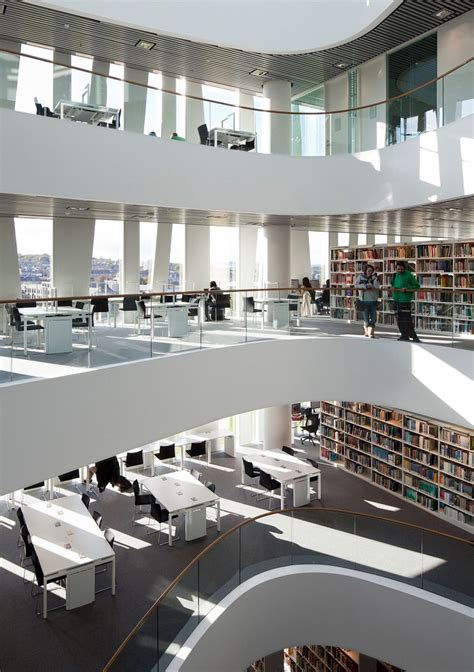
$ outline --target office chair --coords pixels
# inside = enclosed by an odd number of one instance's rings
[[[305,425],[301,428],[303,432],[307,432],[307,436],[303,435],[300,442],[304,444],[305,441],[310,441],[315,446],[315,440],[318,429],[319,428],[320,420],[318,416],[309,415],[307,416]]]
[[[226,308],[231,308],[231,298],[229,294],[218,293],[214,295],[215,300],[214,304],[210,306],[211,319],[217,321],[221,321],[225,320],[225,312]]]
[[[260,315],[262,318],[262,327],[263,325],[263,309],[255,308],[255,301],[253,296],[243,296],[243,313],[254,315]]]
[[[296,453],[296,451],[290,447],[288,446],[282,446],[281,451],[282,449],[282,452],[286,453],[291,456],[294,456]]]
[[[113,548],[115,539],[115,535],[112,529],[107,527],[104,531],[104,536],[106,540],[109,544],[111,548]]]
[[[60,485],[73,484],[77,491],[79,490],[78,483],[80,480],[80,473],[78,468],[69,472],[63,473],[65,474],[58,475],[57,479]]]
[[[169,461],[171,460],[175,461],[176,457],[175,443],[168,445],[163,445],[159,447],[159,451],[156,453],[154,453],[154,457],[161,462]]]
[[[200,140],[200,144],[205,145],[209,145],[209,133],[208,129],[207,124],[202,124],[197,128]]]
[[[124,464],[127,470],[143,470],[144,468],[143,450],[141,449],[135,451],[127,452]]]
[[[271,503],[273,492],[276,490],[281,490],[281,483],[274,479],[266,472],[260,470],[259,484],[267,491],[271,494],[264,496],[257,499],[257,502],[269,498],[269,510],[271,510]]]
[[[66,576],[56,577],[47,581],[45,581],[43,572],[35,550],[33,549],[31,560],[33,564],[35,578],[32,583],[31,594],[33,598],[36,598],[36,604],[35,608],[37,616],[42,612],[38,612],[38,600],[44,590],[48,590],[48,584],[56,584],[58,585],[49,592],[53,592],[60,588],[64,588]],[[61,608],[65,608],[65,602],[62,605],[47,609],[48,613]],[[36,595],[34,592],[35,582],[38,589]]]
[[[196,442],[191,443],[191,448],[185,451],[189,458],[199,458],[207,455],[206,442],[204,439],[204,441]]]
[[[94,511],[92,514],[92,517],[98,526],[100,529],[102,524],[103,519],[103,515],[99,512],[98,511]]]
[[[21,507],[17,509],[17,517],[18,517],[20,532],[22,527],[24,527],[28,530],[24,516],[22,509],[21,508]],[[22,541],[21,539],[21,535],[19,532],[17,540],[17,547],[21,546]]]
[[[59,307],[63,307],[68,306],[72,307],[72,300],[58,300],[57,302],[57,306]]]
[[[159,523],[158,530],[148,530],[147,534],[159,533],[158,541],[158,545],[164,545],[168,544],[168,540],[162,544],[160,544],[161,533],[161,529],[162,523],[169,523],[169,512],[165,508],[161,507],[158,502],[155,501],[151,504],[149,517],[148,521],[148,525],[150,525],[151,517]],[[172,519],[176,519],[179,516],[176,514],[172,515]],[[175,541],[179,540],[179,537],[175,537]]]
[[[22,542],[23,547],[21,551],[20,558],[20,565],[23,569],[23,583],[27,583],[26,578],[26,568],[28,563],[32,563],[32,555],[34,551],[34,547],[31,541],[30,535],[26,525],[22,525],[20,529],[20,535]]]
[[[10,326],[14,328],[17,333],[23,333],[25,329],[25,322],[26,324],[26,332],[36,332],[37,338],[37,347],[40,348],[40,331],[44,330],[44,326],[34,323],[33,321],[27,320],[23,321],[22,317],[17,307],[13,306],[11,309],[11,317]],[[14,337],[12,331],[12,340],[11,344],[13,348],[14,342]],[[28,305],[23,307],[33,307],[37,306],[35,301],[34,305]]]
[[[94,326],[95,318],[96,313],[109,313],[109,303],[107,298],[95,297],[91,299],[92,313],[92,326]]]
[[[149,493],[145,494],[141,493],[140,486],[138,480],[134,480],[132,486],[134,494],[134,513],[132,519],[132,526],[136,524],[137,506],[141,513],[141,507],[146,505],[150,505],[155,502],[155,498]]]
[[[87,509],[89,509],[90,502],[90,498],[91,499],[89,495],[85,493],[84,492],[81,496],[81,498],[82,502]]]
[[[244,458],[242,458],[244,468],[244,472],[247,477],[252,481],[250,485],[257,485],[254,481],[259,479],[261,471],[260,469],[256,467],[249,461]],[[252,496],[256,496],[256,493],[253,493]]]
[[[46,500],[45,496],[46,490],[44,481],[42,481],[37,483],[23,488],[23,493],[28,492],[41,492],[41,496],[43,500]]]
[[[199,471],[195,469],[191,469],[190,471],[191,475],[199,481],[200,481],[202,477],[202,473]]]

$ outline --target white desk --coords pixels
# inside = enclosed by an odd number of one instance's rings
[[[77,494],[55,500],[22,507],[28,529],[44,575],[45,583],[43,589],[43,618],[47,617],[47,581],[66,575],[66,609],[72,609],[93,602],[95,598],[95,565],[112,562],[112,594],[115,595],[115,553]]]
[[[212,143],[216,148],[219,144],[228,146],[236,144],[237,145],[244,144],[248,141],[254,140],[256,149],[256,134],[252,132],[230,129],[219,127],[215,127],[210,130],[209,135]]]
[[[310,497],[310,489],[309,478],[318,475],[318,489],[317,498],[321,499],[321,474],[320,470],[294,456],[291,456],[279,450],[271,451],[263,451],[250,449],[246,450],[241,451],[246,460],[250,461],[254,466],[260,468],[267,473],[280,482],[282,487],[281,508],[284,509],[285,502],[286,488],[291,485],[293,492],[293,507],[303,506],[309,503]],[[244,470],[242,461],[241,483],[244,483]]]
[[[209,465],[211,462],[211,455],[217,444],[220,439],[224,439],[224,450],[227,455],[235,457],[235,443],[234,434],[227,430],[214,430],[207,432],[201,432],[191,433],[179,436],[175,436],[169,437],[165,440],[158,442],[158,445],[169,445],[173,442],[180,453],[181,469],[184,465],[184,452],[187,446],[195,442],[206,441],[206,458]]]
[[[114,120],[118,128],[118,120],[119,110],[115,108],[111,108],[104,106],[76,101],[64,100],[60,100],[54,108],[54,112],[59,115],[61,119],[69,119],[73,121],[96,125],[100,123],[104,123],[111,124]]]
[[[90,307],[78,308],[66,306],[61,306],[57,308],[49,307],[30,307],[22,308],[21,306],[17,309],[22,319],[24,330],[23,334],[24,340],[24,355],[27,356],[27,321],[32,320],[43,321],[45,330],[45,353],[50,354],[67,353],[72,352],[72,318],[77,317],[88,318],[88,348],[91,349],[91,324]]]
[[[169,546],[172,546],[172,516],[181,513],[185,513],[185,540],[189,541],[206,535],[206,506],[216,506],[217,516],[217,528],[220,532],[220,499],[187,471],[174,471],[167,474],[144,479],[140,482],[155,498],[161,506],[168,510],[169,514],[168,524],[169,528]]]
[[[265,298],[267,299],[255,300],[255,304],[259,303],[263,306],[267,305],[264,321],[274,328],[284,328],[289,326],[289,307],[290,303],[295,302],[295,299],[281,298]]]
[[[189,303],[185,302],[164,303],[150,302],[149,304],[150,308],[153,312],[153,316],[162,316],[166,317],[168,324],[168,337],[185,337],[188,333],[188,319]],[[154,323],[152,319],[152,328]]]

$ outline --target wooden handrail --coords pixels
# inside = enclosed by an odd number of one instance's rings
[[[381,101],[356,107],[329,111],[311,112],[307,111],[303,112],[298,112],[282,110],[269,110],[251,107],[238,104],[228,103],[184,93],[169,90],[138,82],[109,75],[105,75],[83,68],[77,66],[67,65],[59,61],[54,60],[22,53],[21,52],[2,48],[0,52],[6,53],[25,58],[29,58],[49,64],[56,65],[63,68],[73,70],[100,77],[168,94],[227,107],[240,109],[249,111],[283,115],[308,116],[326,115],[347,113],[371,108],[398,100],[410,95],[417,91],[435,83],[451,74],[474,60],[474,56],[442,74],[423,83],[406,92]],[[297,100],[294,104],[298,104]]]
[[[103,669],[103,672],[110,672],[115,662],[127,645],[167,596],[178,584],[189,571],[206,555],[225,539],[238,530],[250,524],[272,515],[282,515],[294,512],[301,512],[302,508],[292,508],[266,512],[252,518],[248,518],[236,524],[217,538],[196,555],[167,587],[135,626],[115,652]],[[474,546],[474,540],[466,539],[402,521],[397,521],[390,518],[340,509],[327,508],[321,509],[311,509],[303,508],[304,514],[332,513],[355,516],[387,523],[399,525],[410,528],[465,544],[469,546]]]

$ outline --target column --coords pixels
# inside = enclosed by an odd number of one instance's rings
[[[161,136],[163,138],[170,138],[171,134],[177,130],[176,125],[176,121],[177,97],[171,93],[166,93],[162,92],[162,113]],[[162,89],[167,91],[176,92],[176,78],[162,75]]]
[[[256,128],[255,110],[249,110],[238,108],[239,122],[236,128],[250,132],[255,132]],[[239,92],[239,105],[242,105],[246,107],[255,108],[254,96],[245,93]]]
[[[355,247],[357,246],[358,242],[358,233],[349,232],[349,240],[348,245],[350,248]]]
[[[95,223],[94,219],[79,219],[71,217],[53,218],[53,245],[51,279],[51,285],[57,289],[57,296],[90,295],[90,282]]]
[[[300,282],[302,278],[306,276],[311,279],[311,264],[310,259],[309,236],[308,231],[301,231],[292,229],[290,235],[291,245],[290,249],[291,253],[290,262],[290,275],[292,280],[298,278]]]
[[[388,234],[387,237],[387,242],[388,244],[392,244],[395,243],[395,234]]]
[[[14,217],[0,217],[0,298],[7,300],[21,297],[20,277],[18,259],[14,220]],[[7,314],[3,304],[0,308],[0,331],[5,333],[7,329]]]
[[[371,233],[367,233],[366,235],[366,239],[367,245],[374,245],[375,243],[375,234]]]
[[[14,54],[5,53],[0,52],[0,107],[8,109],[15,109],[18,76],[20,57]],[[0,39],[0,48],[7,49],[12,51],[19,52],[21,47],[20,43]]]
[[[99,105],[106,106],[107,102],[107,78],[109,74],[110,65],[106,62],[97,60],[93,61],[92,69],[95,74],[91,74],[91,79],[89,97],[89,103]]]
[[[289,405],[271,407],[264,409],[263,446],[263,450],[280,450],[283,445],[291,446],[291,406]]]
[[[202,100],[197,100],[190,98],[186,98],[186,141],[194,143],[200,143],[198,127],[205,122],[204,108],[204,104]],[[186,94],[202,98],[202,85],[192,81],[186,80]],[[209,106],[209,102],[205,104]]]
[[[139,221],[133,221],[127,220],[123,222],[123,250],[122,271],[120,275],[120,285],[121,293],[135,294],[139,292],[140,268],[140,249],[139,245],[140,225]]]
[[[60,100],[71,100],[71,82],[72,78],[71,63],[71,55],[56,51],[54,54],[55,63],[53,67],[53,109]]]
[[[258,234],[258,227],[254,226],[243,226],[239,228],[239,254],[237,286],[243,289],[252,290],[255,280],[257,240]],[[243,313],[244,294],[237,294],[237,314],[240,315]],[[251,290],[248,295],[253,295]]]
[[[173,225],[168,223],[159,223],[157,229],[156,245],[154,258],[152,278],[152,291],[162,292],[164,287],[168,287],[169,270],[170,252],[171,248],[172,230]]]
[[[210,228],[206,226],[186,224],[185,237],[185,288],[188,290],[201,290],[208,287],[211,279],[209,276],[210,272]]]
[[[147,93],[148,72],[125,66],[124,71],[124,79],[138,83],[135,84],[124,83],[124,119],[123,126],[124,130],[144,134]]]
[[[283,114],[274,114],[268,113],[268,117],[270,121],[270,153],[291,154],[291,115]],[[263,95],[270,100],[270,110],[285,111],[291,111],[291,83],[287,81],[277,80],[264,82],[263,89]]]

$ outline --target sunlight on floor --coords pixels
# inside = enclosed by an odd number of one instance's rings
[[[378,509],[389,511],[393,512],[402,510],[399,508],[401,507],[396,507],[381,503],[364,499],[365,502],[374,507]]]

